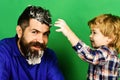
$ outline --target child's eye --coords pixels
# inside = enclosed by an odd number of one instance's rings
[[[94,32],[93,30],[93,34],[96,34],[95,30]]]
[[[97,33],[95,31],[91,31],[90,34],[94,34],[93,35]]]

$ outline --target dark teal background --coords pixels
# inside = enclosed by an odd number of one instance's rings
[[[49,9],[52,15],[53,23],[59,18],[61,18],[65,20],[69,25],[71,29],[75,32],[77,36],[87,44],[90,45],[89,38],[89,28],[87,24],[88,21],[92,18],[101,14],[107,13],[111,13],[120,16],[120,0],[1,0],[0,3],[0,39],[2,39],[6,37],[11,37],[15,35],[16,33],[16,28],[17,20],[22,11],[24,10],[26,6],[31,5],[36,5],[41,6],[47,9]],[[55,32],[56,28],[56,27],[53,26],[51,29],[51,34],[49,40],[48,47],[52,48],[56,53],[58,58],[60,68],[63,73],[65,80],[86,80],[87,70],[88,64],[80,59],[72,48],[70,43],[68,42],[67,38],[62,35],[62,33],[59,33]]]

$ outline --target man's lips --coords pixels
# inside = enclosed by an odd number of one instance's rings
[[[40,50],[41,48],[37,46],[32,46],[31,48],[35,50]]]

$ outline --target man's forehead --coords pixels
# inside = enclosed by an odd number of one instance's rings
[[[44,30],[45,31],[49,31],[50,29],[50,27],[48,25],[44,24],[43,24],[35,19],[31,19],[30,22],[29,26],[28,27],[32,29],[35,29],[39,31]]]

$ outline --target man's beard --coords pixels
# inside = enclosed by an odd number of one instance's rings
[[[24,37],[22,37],[20,41],[20,48],[22,52],[22,53],[28,62],[30,64],[34,64],[32,65],[37,64],[39,64],[41,62],[41,58],[43,55],[45,48],[46,50],[46,45],[42,43],[37,42],[33,42],[27,43]],[[31,48],[31,47],[35,47],[40,48],[40,50],[36,50]]]

